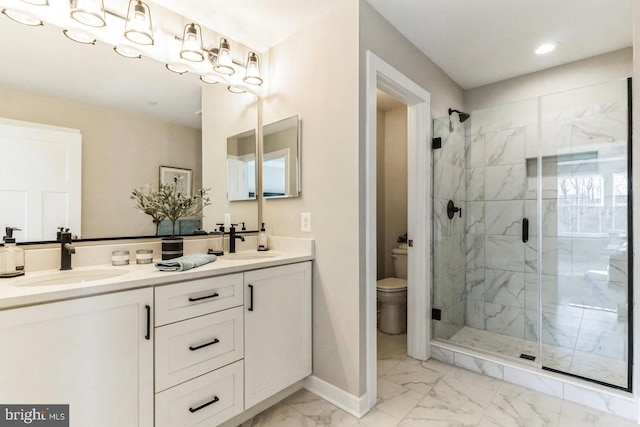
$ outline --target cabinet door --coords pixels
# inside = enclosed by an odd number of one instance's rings
[[[2,348],[2,362],[0,366],[0,402],[20,404],[69,404],[70,427],[130,426],[149,427],[153,426],[153,351],[151,313],[153,292],[150,288],[8,310],[0,312],[0,344]]]
[[[311,262],[295,264],[253,271],[245,273],[245,409],[249,408],[279,391],[309,375],[311,370]]]

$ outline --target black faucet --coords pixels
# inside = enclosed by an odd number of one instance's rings
[[[229,253],[234,253],[236,252],[235,243],[236,239],[240,239],[241,241],[245,241],[244,237],[240,235],[236,235],[236,229],[235,227],[239,224],[231,224],[229,230]]]
[[[61,265],[60,270],[72,270],[71,261],[71,255],[75,253],[75,247],[71,243],[72,239],[72,235],[67,228],[65,231],[60,231],[60,236],[59,240],[61,243]]]

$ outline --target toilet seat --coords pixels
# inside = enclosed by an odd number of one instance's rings
[[[385,292],[401,292],[407,290],[407,279],[396,278],[390,277],[392,278],[388,278],[382,279],[378,281],[376,286],[378,291]]]

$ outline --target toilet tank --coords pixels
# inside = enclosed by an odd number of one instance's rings
[[[407,264],[408,266],[407,257],[407,249],[396,248],[392,249],[392,254],[394,269],[394,277],[398,278],[407,279]]]

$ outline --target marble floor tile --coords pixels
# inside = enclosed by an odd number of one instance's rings
[[[411,358],[407,358],[389,371],[383,378],[388,381],[403,386],[423,395],[430,391],[433,387],[452,367],[444,363],[433,360],[422,362]]]
[[[270,427],[274,426],[285,427],[316,427],[318,424],[287,405],[283,403],[278,403],[259,414],[249,422],[243,424],[243,427]]]
[[[559,423],[559,427],[574,427],[578,426],[583,427],[637,427],[637,423],[594,409],[581,405],[572,402],[564,401],[562,407]]]
[[[409,388],[387,380],[383,378],[378,380],[377,385],[377,399],[376,408],[381,411],[394,417],[400,419],[404,418],[424,397],[424,393],[419,393]]]
[[[406,335],[403,359],[389,359],[379,360],[379,365],[386,365],[378,380],[378,400],[376,406],[360,420],[305,389],[299,391],[244,423],[242,427],[345,427],[357,426],[374,427],[535,427],[539,426],[580,427],[631,427],[637,425],[631,421],[513,384],[432,359],[422,362],[406,356]],[[378,340],[382,348],[394,348],[394,354],[399,357],[402,339],[395,335],[378,334]],[[611,359],[587,353],[577,360],[589,366],[604,370]],[[565,349],[552,346],[543,346],[543,354],[553,354],[560,359],[568,357]],[[522,339],[512,342],[512,349],[535,345]],[[473,336],[473,328],[464,328],[459,332],[467,339]],[[491,339],[492,334],[480,330],[478,336],[484,339]]]

